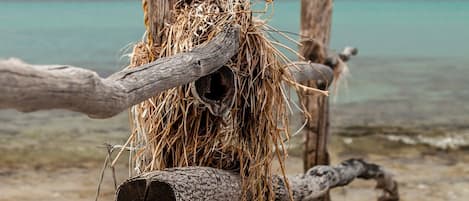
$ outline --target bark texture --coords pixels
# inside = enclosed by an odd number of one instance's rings
[[[300,82],[311,81],[317,83],[331,83],[333,79],[333,70],[328,66],[322,64],[305,62],[293,62],[289,68],[290,73],[291,73],[295,80],[295,81]]]
[[[162,171],[149,172],[128,180],[118,187],[116,201],[149,201],[153,200],[168,201],[199,201],[203,200],[220,201],[236,201],[240,200],[241,194],[241,182],[239,174],[235,172],[205,167],[187,167],[183,168],[173,168]],[[399,200],[397,183],[392,178],[390,174],[377,165],[368,163],[359,159],[350,159],[336,166],[317,166],[309,170],[304,174],[289,178],[293,195],[294,201],[310,201],[322,196],[330,189],[348,184],[356,178],[367,179],[374,179],[378,183],[377,188],[383,190],[383,194],[379,197],[379,201],[395,201]],[[274,176],[273,180],[275,183],[275,200],[280,201],[289,201],[288,191],[281,176]]]
[[[305,60],[316,63],[325,63],[327,56],[327,49],[329,44],[332,18],[332,0],[301,0],[301,28],[300,32],[301,36],[302,47],[300,47],[300,52]],[[329,164],[329,154],[327,149],[329,130],[329,98],[324,96],[316,95],[311,95],[300,93],[300,101],[307,113],[307,124],[305,128],[304,160],[304,172],[317,165],[325,165]],[[302,84],[311,87],[315,87],[321,89],[327,89],[331,83],[324,83],[320,86],[317,82],[308,81]],[[315,200],[330,200],[328,192],[324,197]]]
[[[194,82],[191,86],[191,91],[195,98],[197,98],[200,102],[206,106],[213,115],[221,117],[227,115],[232,108],[235,98],[237,88],[235,80],[236,79],[234,74],[228,67],[222,67],[216,72],[203,77]],[[328,66],[316,63],[302,62],[293,62],[288,69],[292,75],[296,82],[311,81],[320,85],[323,83],[331,83],[333,78],[333,70]]]
[[[99,77],[95,72],[80,68],[63,65],[52,65],[40,66],[30,65],[17,60],[8,60],[0,63],[0,109],[13,108],[25,112],[48,109],[66,109],[87,114],[94,118],[109,118],[132,106],[165,90],[195,81],[199,78],[212,73],[221,67],[237,53],[239,40],[239,27],[229,27],[211,41],[188,52],[169,57],[159,59],[151,63],[139,67],[122,70],[104,79]]]
[[[162,41],[167,40],[164,37],[164,33],[161,31],[166,24],[172,23],[171,11],[176,3],[176,0],[145,0],[147,4],[144,9],[148,9],[143,12],[147,15],[145,24],[150,27],[146,28],[150,33],[153,43],[154,42],[153,46],[159,47]]]
[[[306,60],[315,63],[325,63],[327,56],[327,49],[329,42],[331,26],[332,12],[332,0],[302,0],[301,15],[301,26],[302,46],[299,50]],[[327,149],[329,125],[329,101],[327,97],[316,95],[308,95],[300,94],[300,100],[309,114],[307,126],[305,128],[305,139],[304,170],[306,171],[316,165],[324,165],[329,164],[329,157]],[[304,83],[307,86],[325,89],[330,86],[330,82],[320,86],[313,82],[309,81]]]
[[[52,65],[38,66],[30,65],[14,59],[0,62],[0,95],[0,109],[12,108],[25,112],[49,109],[66,109],[83,113],[95,118],[108,118],[117,114],[125,109],[150,97],[161,91],[187,83],[197,79],[194,83],[201,85],[197,92],[194,88],[194,94],[212,109],[214,115],[223,115],[224,111],[228,110],[233,97],[234,84],[230,85],[229,80],[233,81],[234,77],[224,78],[220,80],[209,80],[213,83],[207,83],[207,79],[217,75],[218,70],[213,74],[206,75],[224,64],[218,65],[228,58],[233,52],[225,52],[232,50],[223,49],[218,53],[227,55],[212,59],[217,61],[213,63],[204,61],[199,64],[198,60],[200,53],[196,50],[153,62],[140,67],[129,69],[116,73],[105,79],[100,78],[95,72],[80,68],[62,65]],[[332,70],[326,65],[302,62],[296,62],[289,68],[297,81],[314,80],[321,82],[331,82],[333,75]],[[216,90],[221,86],[229,87],[223,93],[210,90]],[[221,93],[214,101],[215,93]]]

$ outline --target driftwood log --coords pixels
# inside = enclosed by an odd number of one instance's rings
[[[51,109],[66,109],[86,114],[93,118],[108,118],[116,115],[122,111],[167,89],[186,84],[196,81],[194,85],[199,87],[193,90],[214,115],[220,116],[230,109],[234,95],[232,87],[235,79],[233,74],[226,73],[226,68],[220,68],[236,54],[238,47],[238,28],[227,28],[227,29],[212,40],[204,45],[195,48],[191,51],[160,59],[148,64],[134,68],[125,69],[106,78],[100,78],[97,73],[86,69],[64,65],[31,65],[15,59],[0,61],[0,109],[13,108],[23,112]],[[313,80],[330,83],[334,74],[326,65],[302,62],[297,62],[289,68],[298,81]]]
[[[350,60],[352,57],[357,55],[358,53],[358,49],[354,47],[347,46],[339,53],[330,53],[326,59],[324,64],[334,69],[342,62],[346,62]]]
[[[128,180],[119,186],[116,197],[116,201],[200,201],[204,200],[219,201],[236,201],[240,200],[241,194],[241,182],[239,174],[235,172],[205,167],[186,167],[184,168],[174,168],[146,173]],[[397,183],[393,180],[391,175],[379,166],[371,164],[359,159],[350,159],[334,167],[326,166],[317,166],[312,168],[302,175],[291,177],[289,179],[294,201],[306,201],[313,200],[323,195],[330,189],[348,184],[356,178],[367,179],[373,179],[377,181],[377,188],[383,190],[382,194],[379,198],[380,201],[395,201],[399,200]],[[280,201],[290,201],[289,194],[282,176],[274,176],[273,181],[275,184],[275,200]]]
[[[214,73],[203,77],[194,82],[191,86],[191,90],[194,96],[209,109],[212,114],[216,116],[225,116],[232,108],[235,98],[237,88],[234,73],[227,67],[222,67]],[[314,81],[319,84],[326,83],[331,83],[333,79],[333,70],[328,66],[316,63],[300,62],[294,62],[289,65],[288,71],[289,70],[296,82],[310,81]]]
[[[239,28],[232,27],[226,29],[211,41],[188,52],[169,57],[162,58],[137,68],[129,68],[116,73],[105,79],[99,77],[95,72],[81,68],[63,65],[35,66],[16,61],[0,62],[0,109],[7,108],[13,108],[25,112],[47,109],[61,108],[84,113],[94,118],[107,118],[115,115],[135,104],[147,99],[162,91],[194,81],[201,77],[212,73],[221,67],[237,53],[238,48]]]

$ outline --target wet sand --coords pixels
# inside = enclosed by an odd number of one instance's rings
[[[115,118],[107,120],[91,120],[80,114],[60,111],[48,112],[42,112],[20,115],[13,111],[0,111],[0,150],[2,154],[0,158],[0,201],[33,200],[77,200],[94,200],[102,163],[107,151],[102,147],[102,143],[122,144],[128,135],[128,127],[125,113]],[[469,150],[463,147],[457,150],[442,150],[423,144],[408,145],[399,141],[391,141],[379,135],[369,134],[362,135],[366,130],[358,129],[351,133],[342,133],[340,128],[334,126],[333,135],[329,146],[333,164],[349,158],[363,158],[368,161],[382,165],[395,174],[400,186],[402,200],[426,200],[430,201],[445,200],[464,201],[469,197]],[[374,190],[375,182],[355,180],[350,186],[334,189],[332,193],[333,200],[375,200],[379,192]],[[290,174],[302,173],[300,137],[296,137],[290,143],[290,155],[287,162],[287,169]],[[100,200],[114,200],[114,184],[108,170],[104,180]],[[118,182],[123,181],[129,173],[123,160],[117,168]]]
[[[469,157],[459,155],[465,153],[435,153],[424,156],[395,156],[391,158],[386,156],[373,154],[366,157],[368,161],[372,161],[384,166],[395,174],[399,184],[402,200],[421,200],[436,201],[442,200],[465,201],[469,195],[469,162]],[[97,162],[95,166],[76,168],[71,167],[53,168],[44,168],[4,169],[0,170],[0,187],[1,191],[0,200],[5,201],[11,201],[22,200],[26,201],[41,200],[57,201],[66,200],[84,201],[94,200],[101,168]],[[351,185],[341,188],[337,188],[332,191],[333,200],[348,200],[352,201],[367,200],[376,200],[379,192],[374,189],[375,181],[368,181],[356,180]],[[114,188],[110,173],[107,170],[99,200],[114,200]],[[301,173],[301,159],[297,157],[290,157],[287,162],[289,174]],[[128,169],[122,166],[117,171],[118,181],[124,181]],[[334,162],[347,158],[348,153],[334,159]]]

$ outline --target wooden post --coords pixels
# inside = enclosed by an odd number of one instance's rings
[[[165,40],[164,35],[161,31],[166,24],[171,23],[171,10],[175,4],[176,0],[143,0],[145,20],[145,25],[147,28],[148,33],[152,40],[153,46],[160,46],[161,42]]]
[[[302,46],[299,51],[305,59],[315,63],[324,63],[326,59],[330,36],[332,13],[332,0],[301,0],[301,36]],[[329,156],[327,148],[329,127],[329,102],[328,97],[317,95],[310,95],[300,94],[300,101],[305,106],[305,110],[309,113],[308,120],[305,130],[304,171],[305,171],[317,165],[329,165]],[[325,83],[325,86],[318,86],[317,82],[311,81],[303,83],[308,86],[326,89],[330,83]],[[321,200],[329,200],[329,196],[327,195]]]

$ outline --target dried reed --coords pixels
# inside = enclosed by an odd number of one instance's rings
[[[235,103],[228,115],[224,117],[213,116],[192,94],[189,85],[182,86],[168,90],[131,108],[130,112],[132,129],[132,134],[129,139],[132,160],[131,167],[136,174],[173,167],[192,166],[208,166],[239,171],[243,181],[243,200],[274,200],[274,187],[271,182],[272,170],[271,166],[273,159],[277,158],[284,174],[285,148],[283,143],[289,136],[289,123],[286,109],[287,99],[281,82],[295,83],[286,69],[288,60],[265,35],[265,22],[252,17],[250,0],[192,0],[190,1],[177,1],[170,16],[174,19],[171,24],[165,24],[161,32],[165,39],[159,45],[153,45],[151,37],[135,46],[131,61],[131,66],[137,66],[150,62],[155,59],[172,55],[189,50],[195,46],[210,40],[221,31],[226,24],[235,24],[241,26],[240,45],[238,53],[227,65],[235,73],[237,89]]]

